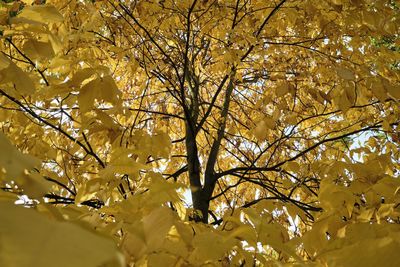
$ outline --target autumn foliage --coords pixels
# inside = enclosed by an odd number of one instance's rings
[[[400,47],[399,38],[400,4],[393,0],[83,0],[2,0],[0,8],[0,267],[49,266],[310,266],[400,266],[400,131]]]

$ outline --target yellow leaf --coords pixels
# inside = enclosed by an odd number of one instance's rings
[[[298,119],[299,119],[298,115],[295,114],[291,114],[285,117],[285,122],[286,122],[291,125],[295,125],[296,124]]]
[[[370,28],[370,29],[375,30],[377,29],[379,22],[379,16],[377,13],[370,11],[363,11],[362,14],[362,22]]]
[[[346,232],[343,237],[335,240],[317,257],[321,260],[328,266],[354,267],[355,266],[371,267],[382,266],[400,266],[400,257],[392,257],[396,255],[400,248],[400,234],[398,226],[381,225],[365,223],[363,224],[351,224],[346,227]]]
[[[34,167],[40,164],[40,161],[33,157],[28,155],[23,154],[15,148],[4,134],[0,132],[0,151],[5,151],[8,153],[0,153],[0,168],[4,168],[6,175],[8,179],[13,179],[20,178],[25,172],[25,170],[30,170]]]
[[[79,188],[78,186],[78,192],[75,198],[75,203],[78,204],[93,198],[100,189],[103,179],[97,178],[90,180],[81,187]]]
[[[400,100],[400,86],[398,84],[394,85],[389,84],[389,83],[384,81],[384,86],[389,95],[393,97],[395,99]]]
[[[83,114],[93,109],[94,103],[96,99],[99,101],[103,100],[116,105],[118,101],[118,98],[120,93],[112,77],[110,76],[104,76],[106,77],[97,78],[91,81],[84,85],[81,89],[78,97],[78,101],[80,109]]]
[[[95,111],[98,119],[108,128],[116,128],[117,126],[113,119],[106,113],[105,112],[100,110],[97,110]]]
[[[159,252],[151,254],[150,254],[148,258],[148,266],[176,266],[177,258],[170,254],[165,252]]]
[[[261,243],[266,244],[270,244],[273,246],[277,244],[281,244],[288,241],[289,237],[287,231],[282,225],[275,223],[268,224],[266,223],[262,223],[257,231],[259,236],[258,238]]]
[[[393,212],[395,204],[391,203],[392,204],[382,204],[380,208],[378,210],[377,214],[376,214],[379,219],[380,217],[380,219],[390,215]]]
[[[52,34],[48,34],[48,37],[50,42],[52,46],[52,48],[55,54],[57,54],[62,50],[63,46],[63,45],[60,39],[56,35]]]
[[[172,146],[171,140],[169,136],[166,132],[159,130],[152,136],[151,140],[152,142],[152,154],[153,156],[157,156],[165,158],[168,158],[170,154],[171,144]]]
[[[169,201],[175,202],[179,202],[180,200],[176,190],[182,185],[179,183],[172,183],[165,180],[160,174],[156,173],[150,173],[149,176],[151,178],[151,182],[149,186],[150,193],[152,194],[151,203],[163,204]]]
[[[193,242],[194,252],[190,255],[189,260],[192,263],[196,263],[210,261],[214,261],[219,259],[233,247],[236,243],[233,238],[228,238],[223,236],[219,233],[215,232],[210,229],[210,230],[198,233],[194,237]],[[212,241],[212,246],[210,246],[210,241]]]
[[[297,162],[291,161],[287,162],[285,164],[286,169],[288,169],[290,171],[295,172],[295,173],[300,171],[300,166]]]
[[[370,222],[371,219],[374,213],[374,211],[373,209],[369,209],[361,208],[361,210],[358,216],[357,215],[357,220],[360,222]]]
[[[252,132],[254,136],[257,140],[262,141],[266,139],[268,133],[267,130],[267,126],[265,121],[260,121],[252,131]]]
[[[171,228],[173,224],[173,217],[170,210],[165,207],[160,207],[155,209],[141,220],[134,223],[128,229],[128,233],[125,237],[123,242],[123,246],[127,251],[130,254],[137,260],[141,258],[145,253],[149,254],[157,250],[163,246],[166,236]]]
[[[141,221],[133,223],[130,228],[124,229],[128,232],[124,235],[124,238],[121,245],[126,253],[127,253],[135,259],[136,262],[138,260],[146,253],[147,247],[145,243],[145,239],[143,229],[143,225]]]
[[[18,196],[17,196],[13,193],[11,193],[6,191],[0,190],[0,203],[3,202],[7,202],[14,203],[17,199],[18,201]]]
[[[344,112],[346,112],[352,105],[352,104],[349,99],[345,91],[339,96],[338,101],[339,101],[338,104],[339,108]]]
[[[338,211],[342,213],[347,216],[351,216],[355,201],[355,199],[351,192],[345,188],[338,186],[327,180],[322,180],[320,188],[319,199],[322,207],[328,211]]]
[[[339,77],[340,77],[345,80],[355,80],[355,76],[353,72],[353,71],[350,70],[346,68],[341,67],[337,67],[336,70],[337,73]]]
[[[0,202],[0,208],[2,215],[0,222],[0,266],[5,267],[29,267],[33,266],[50,267],[56,266],[65,267],[73,266],[80,267],[95,267],[106,264],[113,266],[125,266],[116,246],[112,240],[85,229],[73,223],[54,221],[40,214],[33,209],[23,208],[10,203]]]
[[[194,235],[192,227],[187,223],[181,222],[182,221],[177,221],[175,224],[176,229],[182,239],[183,242],[187,245],[191,245]]]
[[[18,18],[23,18],[37,22],[46,23],[62,22],[64,19],[63,17],[54,6],[50,5],[31,5],[33,6],[28,6],[24,7],[22,11],[18,16]]]
[[[267,128],[272,130],[273,129],[276,127],[276,124],[274,120],[270,117],[266,117],[262,120],[264,121]]]
[[[32,59],[43,59],[41,58],[48,59],[54,57],[54,52],[51,43],[47,42],[38,41],[33,39],[31,39],[26,42],[25,42],[23,46],[23,50],[26,54],[28,56]]]
[[[16,65],[7,58],[0,53],[0,84],[12,83],[15,88],[19,93],[24,94],[31,94],[35,92],[35,87],[32,81],[29,76]]]
[[[8,58],[1,54],[0,55],[0,70],[7,68],[10,64],[11,62]]]
[[[83,68],[85,69],[80,69],[74,73],[72,79],[67,83],[74,87],[80,87],[82,83],[83,84],[88,84],[84,82],[96,74],[96,73],[95,69],[91,68]]]
[[[349,102],[351,106],[355,104],[356,98],[356,92],[354,86],[351,86],[349,85],[344,87],[344,92],[348,101]]]
[[[20,181],[16,180],[20,183],[19,184],[23,189],[25,194],[31,198],[41,199],[47,192],[51,189],[52,183],[51,183],[43,178],[40,174],[36,172],[32,172],[32,173],[23,175],[21,180]]]
[[[171,228],[173,224],[173,217],[171,212],[168,208],[164,207],[159,208],[155,209],[148,215],[142,219],[145,238],[145,242],[148,248],[156,251],[160,247],[161,247],[165,239],[166,234],[168,233]]]
[[[369,88],[378,99],[383,102],[385,101],[387,97],[387,93],[381,81],[377,78],[368,78],[366,82],[367,88]]]
[[[372,188],[374,191],[383,196],[386,198],[391,198],[395,196],[397,192],[400,188],[400,183],[399,179],[391,177],[384,177],[375,184]]]
[[[257,234],[254,228],[249,225],[240,225],[240,226],[231,231],[229,234],[230,237],[236,238],[240,240],[243,240],[247,242],[252,245],[256,245],[257,241]]]
[[[278,84],[278,86],[276,88],[276,95],[279,97],[281,97],[287,94],[288,92],[289,94],[289,86],[287,82],[282,82],[284,83]]]
[[[386,120],[385,119],[382,123],[382,128],[386,131],[390,132],[391,131],[391,127],[389,122]]]

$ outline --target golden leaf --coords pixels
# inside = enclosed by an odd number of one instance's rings
[[[51,220],[32,209],[23,208],[9,203],[0,202],[0,208],[2,212],[2,218],[0,221],[0,259],[0,265],[5,267],[52,266],[69,266],[96,267],[103,264],[114,264],[111,266],[124,266],[123,260],[113,241],[73,223],[67,222],[62,222]]]
[[[0,84],[12,83],[16,90],[20,93],[29,95],[35,92],[35,88],[34,84],[29,76],[14,63],[4,56],[5,55],[0,54]]]
[[[63,17],[53,5],[31,5],[33,6],[28,6],[24,7],[22,11],[18,16],[17,18],[23,18],[25,19],[43,23],[48,23],[63,22],[64,18]]]
[[[337,73],[339,77],[340,77],[345,80],[355,80],[355,76],[353,72],[353,71],[350,70],[346,68],[341,67],[337,67],[336,70]]]

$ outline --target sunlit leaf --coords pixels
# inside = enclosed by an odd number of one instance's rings
[[[0,262],[1,266],[7,267],[20,266],[18,267],[31,266],[69,266],[97,266],[105,264],[114,264],[111,266],[123,266],[123,261],[113,241],[73,223],[66,222],[62,222],[51,220],[31,209],[28,209],[11,204],[0,202],[0,206],[2,213],[2,218],[0,222]]]

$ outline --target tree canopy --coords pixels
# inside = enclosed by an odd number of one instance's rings
[[[400,83],[399,2],[392,0],[125,0],[25,0],[21,1],[3,0],[0,4],[0,187],[0,266],[350,266],[400,266],[400,258],[395,256],[400,248],[400,131]]]

